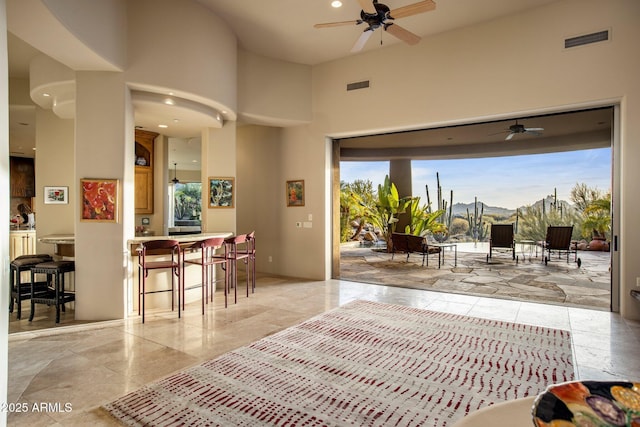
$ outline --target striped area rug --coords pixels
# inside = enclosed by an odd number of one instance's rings
[[[253,343],[134,391],[104,406],[109,413],[126,425],[175,426],[245,426],[268,425],[293,426],[449,426],[469,412],[494,403],[541,393],[548,385],[573,379],[570,333],[566,331],[436,312],[403,306],[361,301],[355,301]]]

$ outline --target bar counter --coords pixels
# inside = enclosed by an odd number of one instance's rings
[[[224,238],[232,236],[233,232],[211,232],[195,234],[168,236],[137,236],[127,240],[128,257],[127,268],[127,278],[128,288],[126,292],[129,316],[137,316],[138,304],[138,270],[137,249],[141,242],[153,240],[175,240],[184,245],[214,237],[220,237]],[[58,235],[49,235],[38,238],[40,243],[55,244],[55,254],[61,257],[74,258],[75,235],[69,234],[60,234]],[[147,280],[147,289],[165,289],[170,286],[171,277],[167,271],[151,271]],[[147,310],[153,311],[153,309],[166,310],[171,310],[170,295],[166,293],[148,294],[146,301]],[[191,287],[201,282],[201,275],[198,269],[192,266],[185,269],[185,277],[186,287]],[[192,289],[186,293],[186,303],[201,299],[200,289]],[[199,253],[186,254],[187,257],[200,257]]]

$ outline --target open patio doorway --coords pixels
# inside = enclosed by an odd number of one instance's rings
[[[600,216],[598,233],[604,234],[609,247],[612,243],[610,206],[613,177],[613,161],[612,134],[613,112],[612,108],[589,110],[592,127],[583,131],[571,130],[576,135],[562,134],[548,135],[546,141],[540,136],[515,135],[505,141],[505,134],[500,134],[501,141],[485,142],[485,152],[478,146],[460,142],[444,148],[428,143],[428,137],[407,138],[406,134],[398,135],[394,149],[385,149],[383,140],[368,137],[359,144],[353,139],[341,145],[340,180],[342,188],[356,182],[361,186],[368,182],[375,197],[378,187],[389,173],[391,161],[410,153],[410,196],[419,197],[421,205],[431,204],[431,212],[443,207],[446,212],[443,217],[449,228],[448,243],[454,243],[457,254],[451,253],[454,247],[443,248],[445,261],[440,266],[437,256],[424,268],[420,256],[399,257],[386,253],[384,241],[371,223],[359,230],[357,220],[350,219],[353,233],[361,234],[353,241],[343,235],[340,247],[340,279],[466,294],[490,296],[608,310],[612,309],[612,251],[595,249],[592,228],[595,216]],[[544,216],[564,217],[564,221],[574,225],[573,241],[579,246],[580,268],[576,263],[552,258],[547,265],[537,242],[544,238],[532,236],[532,228],[545,228]],[[491,263],[486,262],[489,249],[487,229],[490,223],[517,223],[516,240],[527,242],[517,246],[518,263],[507,257],[493,257]],[[593,207],[584,212],[587,205],[596,200],[609,200],[609,210],[596,211]],[[526,143],[505,147],[505,143],[520,136],[525,137]],[[543,132],[548,134],[551,121],[544,121]],[[562,116],[563,122],[568,123],[577,117]],[[482,128],[478,135],[489,134],[488,129]],[[523,121],[532,124],[536,117]]]

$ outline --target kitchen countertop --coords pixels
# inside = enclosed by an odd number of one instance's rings
[[[11,227],[9,232],[16,233],[34,232],[36,231],[35,228],[15,228]]]
[[[37,239],[42,243],[57,244],[74,244],[75,240],[75,236],[71,234],[61,234],[57,235],[49,235],[43,236]]]
[[[132,238],[126,241],[129,245],[152,240],[176,240],[179,242],[192,242],[202,240],[213,237],[229,237],[234,234],[230,232],[210,232],[208,233],[202,233],[186,235],[166,236],[140,236]],[[75,236],[71,234],[59,234],[57,235],[48,235],[40,237],[38,240],[43,243],[56,244],[75,244]],[[30,230],[22,230],[26,232]]]

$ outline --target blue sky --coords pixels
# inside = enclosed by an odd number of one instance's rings
[[[568,152],[475,159],[438,160],[413,160],[412,165],[413,195],[418,196],[426,203],[425,184],[428,184],[431,198],[434,202],[437,193],[436,172],[440,174],[440,183],[448,201],[449,191],[453,190],[453,202],[469,203],[474,201],[474,197],[488,205],[514,209],[521,206],[530,205],[554,192],[555,187],[559,198],[568,201],[571,189],[578,183],[584,183],[591,187],[596,187],[604,192],[611,189],[611,148],[603,148]],[[372,180],[375,189],[388,173],[388,162],[341,162],[341,181],[352,182],[357,179]]]

